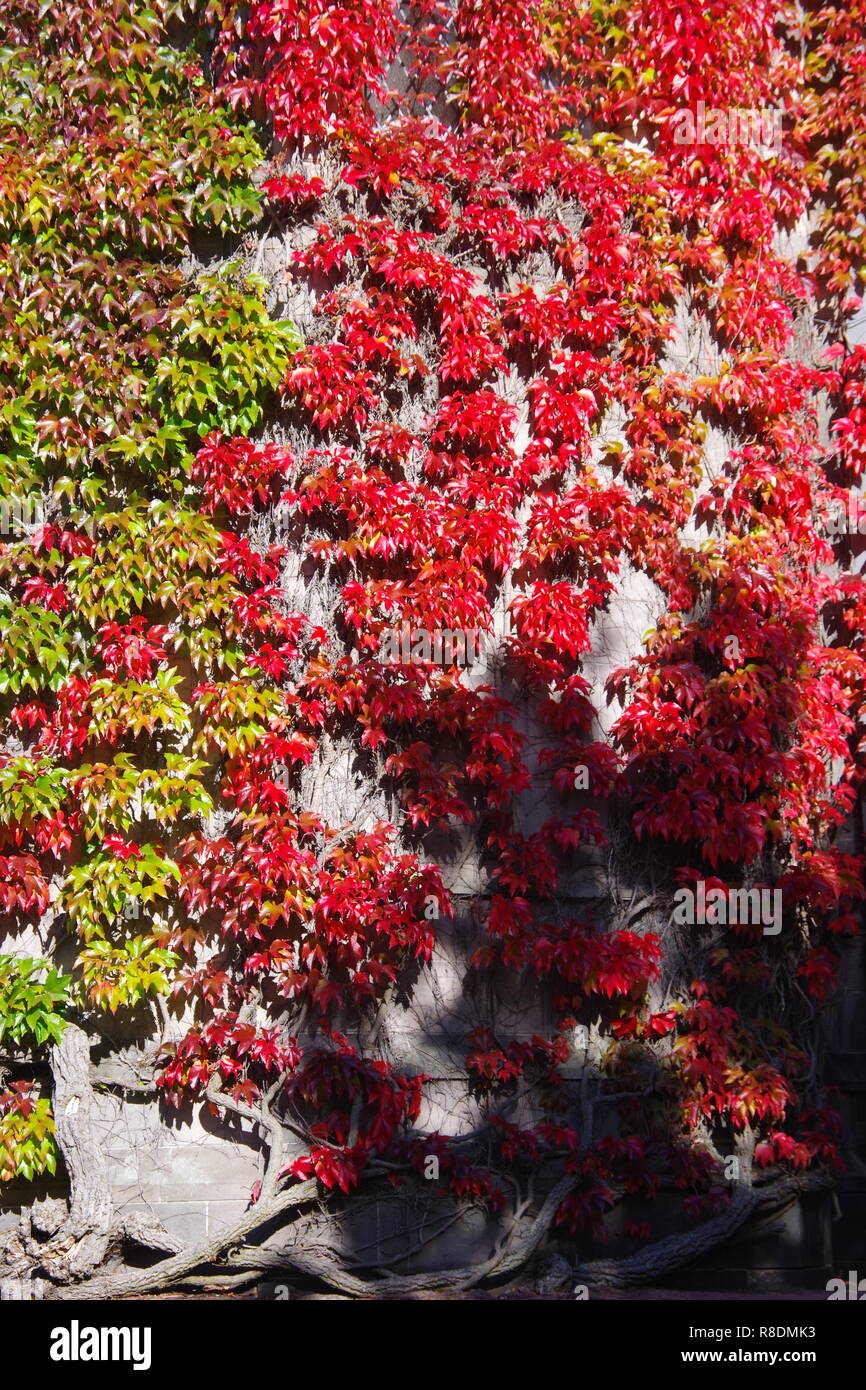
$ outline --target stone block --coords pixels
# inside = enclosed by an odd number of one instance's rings
[[[169,1234],[175,1236],[186,1244],[194,1244],[203,1241],[207,1234],[207,1204],[202,1201],[189,1203],[129,1203],[120,1209],[127,1211],[141,1211],[159,1220]]]

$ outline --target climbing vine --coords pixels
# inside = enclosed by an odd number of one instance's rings
[[[97,1037],[107,1013],[161,1045],[150,1079],[169,1108],[204,1104],[267,1138],[246,1228],[319,1199],[424,1183],[433,1156],[439,1189],[513,1223],[477,1279],[519,1265],[552,1229],[596,1254],[607,1211],[673,1185],[691,1222],[824,1175],[839,1163],[838,1125],[815,1063],[816,1015],[835,987],[838,938],[860,931],[862,860],[841,842],[861,780],[866,591],[834,526],[866,459],[866,352],[848,347],[844,327],[864,278],[864,9],[858,0],[800,10],[768,0],[617,4],[571,0],[395,5],[388,0],[40,4],[14,0],[0,51],[0,253],[5,331],[0,342],[2,695],[7,747],[0,761],[1,893],[12,940],[39,940],[39,961],[0,956],[0,995],[11,1011],[2,1046],[63,1047],[63,1017]],[[465,1038],[465,1080],[478,1128],[450,1139],[424,1122],[427,1081],[376,1046],[383,1019],[436,951],[452,918],[474,936],[470,989],[516,987],[545,1006],[550,1027],[526,1037],[481,1024]],[[0,1179],[54,1171],[50,1110],[37,1078],[0,1093]],[[612,602],[637,576],[664,609],[642,647],[599,688],[590,659]],[[312,792],[345,748],[382,810],[369,824],[334,822]],[[780,895],[779,923],[712,916],[681,929],[670,915],[675,893]],[[707,109],[775,113],[772,141],[680,137]],[[484,678],[420,642],[441,631],[483,633],[496,655]],[[486,880],[471,902],[457,899],[442,844],[473,844]],[[223,1254],[219,1242],[126,1277],[130,1291],[189,1274]],[[569,907],[572,868],[606,859],[609,879],[591,914]],[[334,1261],[297,1255],[298,1269],[357,1293],[368,1285]],[[569,1079],[590,1048],[598,1074],[591,1100]],[[536,1168],[548,1175],[536,1211],[514,1196]],[[541,789],[553,815],[534,825],[526,794]],[[285,308],[295,297],[312,307],[303,333]],[[652,1220],[631,1226],[635,1243],[656,1236]]]

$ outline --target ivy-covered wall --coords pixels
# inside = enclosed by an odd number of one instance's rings
[[[844,338],[864,260],[862,6],[752,3],[392,5],[381,0],[63,4],[15,0],[0,49],[0,256],[6,332],[0,340],[2,693],[6,751],[0,763],[3,1051],[0,1180],[70,1197],[26,1213],[3,1258],[89,1296],[146,1291],[227,1260],[238,1283],[280,1266],[354,1294],[419,1287],[510,1275],[555,1238],[579,1274],[621,1282],[667,1275],[764,1219],[794,1222],[783,1242],[816,1280],[827,1274],[829,1191],[861,1141],[835,1112],[826,1018],[837,1019],[833,1055],[866,1051],[843,1018],[839,957],[858,989],[862,846],[849,827],[862,773],[864,583],[850,567],[866,444],[865,353]],[[775,918],[677,915],[678,905],[779,895]],[[122,1267],[137,1245],[167,1257],[148,1270]],[[682,1238],[660,1268],[652,1248],[672,1230]],[[770,112],[770,136],[754,139],[750,114]],[[279,1220],[263,1256],[256,1228]]]

